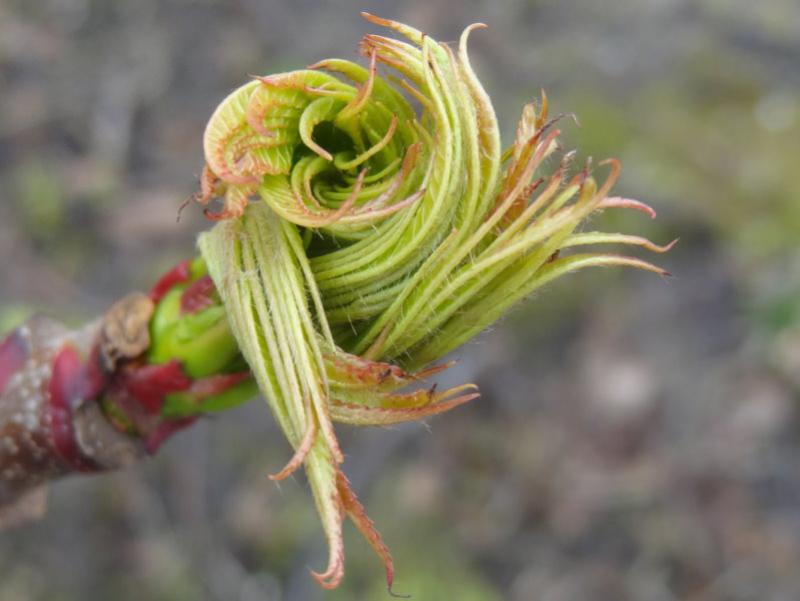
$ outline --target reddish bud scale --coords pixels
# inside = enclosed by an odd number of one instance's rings
[[[188,282],[191,277],[189,260],[185,260],[177,264],[169,271],[163,275],[153,287],[150,292],[150,297],[154,303],[158,303],[171,289],[177,285]]]
[[[214,304],[215,285],[209,275],[204,275],[187,286],[181,297],[181,311],[184,315],[198,312]]]
[[[48,386],[48,402],[45,409],[46,421],[49,425],[51,441],[57,454],[73,469],[84,472],[97,471],[101,468],[92,458],[83,454],[76,440],[73,422],[73,412],[81,403],[94,400],[102,390],[106,382],[98,372],[82,361],[76,349],[70,344],[65,344],[58,352],[53,362],[52,373]]]
[[[160,365],[145,365],[122,369],[116,376],[115,388],[122,390],[136,400],[146,413],[154,415],[160,414],[166,395],[176,392],[185,391],[191,387],[192,381],[184,372],[179,361],[173,360],[168,363]]]
[[[240,383],[249,377],[249,372],[240,372],[229,374],[219,374],[203,378],[193,379],[186,375],[179,361],[175,360],[161,365],[129,365],[117,371],[108,387],[105,396],[126,419],[144,442],[145,452],[154,453],[168,437],[196,421],[196,416],[174,419],[162,418],[161,413],[167,396],[174,393],[183,392],[199,404],[207,398],[224,392]]]
[[[251,373],[247,371],[225,374],[218,374],[198,379],[193,381],[189,389],[191,396],[199,402],[209,397],[220,394],[241,383],[251,377]]]

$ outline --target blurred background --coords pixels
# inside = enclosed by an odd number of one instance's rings
[[[176,224],[176,209],[197,187],[203,126],[219,101],[249,76],[297,68],[328,56],[355,58],[358,38],[374,28],[358,17],[359,9],[407,22],[446,42],[475,20],[491,26],[473,36],[472,57],[509,138],[523,104],[546,88],[554,112],[576,112],[582,127],[564,121],[566,147],[596,158],[619,157],[624,171],[615,192],[652,203],[660,219],[608,213],[604,225],[680,244],[659,261],[675,278],[617,270],[587,272],[561,280],[462,351],[449,381],[476,381],[484,397],[424,425],[372,430],[341,428],[347,472],[396,556],[397,590],[421,601],[547,601],[800,600],[800,89],[800,4],[795,0],[433,0],[340,2],[256,0],[48,0],[0,0],[0,330],[6,331],[36,309],[76,324],[99,313],[126,291],[148,288],[160,272],[193,253],[194,236],[207,225],[192,206]],[[339,592],[319,591],[306,572],[323,565],[327,551],[304,477],[274,485],[265,476],[283,465],[290,452],[263,403],[256,401],[176,436],[158,456],[124,473],[62,481],[51,489],[50,510],[44,521],[0,535],[0,597],[3,601],[142,600],[386,600],[380,564],[352,527],[347,530],[347,575]]]

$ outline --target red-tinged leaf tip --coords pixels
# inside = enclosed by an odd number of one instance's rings
[[[384,26],[388,27],[390,25],[391,21],[387,19],[379,17],[370,13],[366,11],[361,11],[360,16],[366,20],[372,23],[380,26]]]
[[[391,591],[394,579],[394,563],[391,553],[383,540],[374,523],[368,516],[364,507],[358,499],[343,471],[338,470],[336,484],[343,510],[351,520],[373,549],[383,563],[388,590]]]
[[[369,56],[368,76],[366,81],[359,87],[356,95],[341,112],[339,116],[349,115],[357,112],[364,106],[372,92],[377,69],[377,50],[373,49]]]
[[[657,252],[663,253],[668,252],[679,242],[680,239],[681,238],[677,237],[667,244],[662,246],[658,248]]]
[[[678,238],[675,238],[670,242],[664,245],[659,245],[647,240],[645,244],[641,245],[646,249],[656,253],[662,254],[670,251],[678,242]]]
[[[267,83],[264,80],[268,79],[268,76],[263,76],[252,74],[247,74],[247,77],[253,80],[259,81],[263,83]]]
[[[431,366],[409,375],[415,380],[422,380],[442,372],[454,366],[457,362],[456,360],[451,360],[444,363]]]
[[[654,243],[647,238],[630,236],[630,239],[636,242],[630,242],[637,244],[650,251],[661,254],[668,252],[678,243],[678,237],[667,244],[663,245],[659,245]]]
[[[621,162],[615,158],[606,158],[598,164],[601,166],[609,165],[609,173],[602,185],[597,192],[598,195],[604,198],[614,185],[616,183],[621,172]]]
[[[602,244],[614,244],[633,245],[642,247],[652,252],[661,254],[670,251],[678,241],[677,238],[664,245],[659,245],[644,237],[622,234],[608,234],[601,232],[590,232],[571,236],[564,244],[564,248],[587,245]]]
[[[273,481],[280,481],[288,477],[301,467],[312,448],[316,439],[317,429],[313,416],[309,415],[310,423],[300,444],[292,457],[282,470],[275,474],[268,475],[268,478]]]
[[[609,264],[613,264],[632,267],[652,272],[664,277],[672,277],[672,274],[663,268],[648,262],[632,257],[621,255],[606,255],[610,260]]]
[[[335,590],[339,585],[344,575],[343,564],[341,567],[341,572],[339,572],[328,574],[328,572],[320,574],[310,569],[311,576],[315,579],[319,586],[327,590]]]
[[[466,37],[473,31],[485,29],[488,29],[489,26],[485,23],[481,22],[473,23],[466,27],[462,35]]]
[[[340,543],[337,549],[331,549],[331,556],[329,564],[325,572],[321,573],[310,570],[312,576],[321,587],[327,590],[332,590],[338,587],[344,575],[344,552],[343,543]]]
[[[620,197],[607,197],[602,200],[598,206],[599,209],[612,208],[621,208],[637,210],[646,214],[652,219],[657,218],[657,213],[652,207],[645,203],[637,200]]]
[[[354,403],[341,402],[336,400],[332,401],[331,412],[333,419],[340,422],[362,425],[380,425],[384,426],[411,421],[418,421],[448,411],[479,397],[480,393],[474,392],[446,400],[443,397],[448,393],[443,393],[439,400],[425,405],[407,408],[399,408],[367,407]]]
[[[275,81],[273,76],[260,76],[256,75],[258,76],[253,76],[253,80],[254,79],[260,82],[265,85],[270,86],[274,86],[279,85]]]
[[[222,221],[228,219],[239,217],[244,211],[236,211],[224,209],[218,212],[214,212],[209,209],[204,209],[203,213],[206,218],[211,221]]]
[[[330,59],[324,59],[311,64],[306,67],[309,70],[313,70],[324,69],[331,63]]]

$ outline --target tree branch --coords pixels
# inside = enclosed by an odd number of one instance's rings
[[[73,473],[92,473],[122,468],[155,451],[173,433],[193,423],[202,412],[227,408],[254,395],[255,391],[228,328],[213,285],[209,286],[202,262],[182,263],[165,275],[149,294],[133,293],[118,301],[104,316],[74,331],[47,317],[35,315],[0,342],[0,528],[40,517],[45,510],[46,488],[51,480]],[[230,350],[208,356],[207,335],[213,334],[215,342]]]

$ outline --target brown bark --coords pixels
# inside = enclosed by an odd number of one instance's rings
[[[0,528],[39,517],[44,512],[47,484],[54,479],[75,472],[96,472],[120,468],[133,462],[145,454],[141,440],[118,431],[103,412],[98,400],[109,380],[108,376],[121,358],[140,353],[147,348],[147,319],[132,310],[143,305],[141,298],[134,295],[115,305],[106,317],[77,330],[71,330],[48,318],[40,316],[33,317],[9,335],[2,343],[0,354]]]

